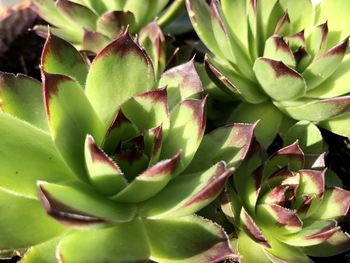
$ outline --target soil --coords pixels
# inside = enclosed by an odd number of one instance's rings
[[[41,51],[45,40],[37,36],[32,30],[24,33],[14,41],[10,49],[0,56],[0,71],[26,74],[40,80],[40,71],[39,67]],[[350,142],[348,138],[342,137],[322,129],[322,133],[329,146],[329,152],[326,158],[326,165],[339,175],[342,181],[345,189],[350,190]],[[317,263],[327,263],[331,262],[344,263],[350,263],[350,251],[346,252],[346,253],[332,257],[326,258],[312,258]],[[342,227],[346,232],[350,233],[350,219],[348,216],[341,224]],[[281,147],[281,140],[277,138],[272,146],[269,150],[271,152]],[[188,39],[189,35],[192,41],[197,39],[191,37],[191,33],[178,38],[182,45],[185,41],[181,39]],[[19,258],[17,257],[10,260],[0,260],[1,263],[11,263],[18,262]],[[197,60],[201,58],[201,56],[197,56]]]

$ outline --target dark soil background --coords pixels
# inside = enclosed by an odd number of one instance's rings
[[[36,78],[40,80],[40,72],[39,68],[41,52],[44,43],[44,39],[40,38],[32,31],[25,32],[14,41],[10,48],[4,54],[0,54],[0,71],[16,73],[22,73]],[[322,133],[329,146],[329,152],[326,158],[326,165],[339,175],[342,181],[345,189],[350,190],[350,142],[348,138],[342,137],[322,129]],[[326,258],[312,258],[317,263],[350,263],[350,250],[348,252],[334,257]],[[182,45],[186,43],[193,42],[197,40],[196,36],[192,33],[188,33],[178,37],[176,41],[178,45]],[[350,220],[349,215],[341,224],[345,232],[350,232]],[[277,139],[270,150],[272,151],[282,147],[281,141]],[[10,260],[0,260],[1,263],[10,263],[18,262],[19,258],[17,257]],[[198,59],[202,59],[201,54],[195,58]]]

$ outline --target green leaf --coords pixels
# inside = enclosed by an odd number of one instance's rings
[[[221,89],[229,94],[236,96],[242,100],[255,104],[261,103],[267,100],[268,98],[260,89],[258,83],[254,82],[243,77],[239,74],[234,71],[229,65],[224,65],[220,64],[207,56],[207,60],[205,63],[206,69],[209,76]]]
[[[241,257],[240,260],[241,263],[250,263],[254,262],[265,263],[269,263],[271,262],[267,257],[264,252],[264,248],[260,245],[251,239],[244,231],[240,231],[239,233],[238,240],[238,250]]]
[[[176,219],[152,220],[145,220],[144,222],[145,228],[148,234],[151,250],[151,259],[160,262],[168,263],[177,262],[191,263],[202,262],[218,262],[227,259],[238,259],[237,255],[233,253],[230,247],[227,235],[221,227],[210,221],[196,216],[189,216]]]
[[[307,154],[313,154],[322,153],[324,150],[324,145],[323,138],[320,131],[315,124],[308,121],[299,121],[286,132],[283,136],[284,147],[285,146],[289,145],[298,140],[299,145],[303,152]]]
[[[57,37],[53,35],[49,32],[47,39],[42,52],[41,60],[42,70],[48,73],[65,75],[74,78],[79,82],[82,87],[85,87],[85,83],[88,72],[88,67],[85,60],[79,52],[69,43],[64,40]]]
[[[48,125],[46,117],[44,105],[43,104],[41,83],[34,79],[20,74],[15,76],[14,74],[0,72],[0,95],[1,105],[0,107],[1,111],[9,114],[15,117],[25,121],[45,131],[48,131]]]
[[[252,142],[255,125],[247,124],[232,124],[215,130],[205,135],[192,161],[186,171],[187,172],[203,171],[216,163],[220,161],[225,161],[228,167],[238,167],[241,161],[244,160],[250,147]]]
[[[6,189],[19,195],[27,196],[31,198],[37,198],[36,180],[46,180],[50,182],[56,182],[68,180],[74,178],[74,176],[62,159],[48,134],[37,128],[1,112],[0,117],[0,148],[0,173],[1,187]]]
[[[0,250],[4,249],[23,248],[38,244],[56,236],[61,234],[66,229],[61,225],[59,224],[47,215],[45,211],[37,200],[30,199],[13,194],[0,187],[0,208],[1,212],[0,223],[0,233],[1,237],[0,242]],[[46,229],[42,229],[44,225]]]
[[[327,22],[324,23],[313,28],[306,40],[308,53],[313,57],[323,54],[327,47],[328,26]]]
[[[340,65],[346,53],[349,43],[349,39],[347,38],[336,46],[329,50],[325,53],[317,57],[313,61],[302,74],[306,82],[308,91],[317,87],[336,71]]]
[[[264,57],[278,61],[282,62],[286,65],[290,67],[294,67],[296,66],[296,62],[294,56],[294,55],[289,47],[282,37],[278,36],[271,36],[266,42],[265,44]]]
[[[139,42],[149,55],[153,63],[156,75],[156,79],[159,79],[161,74],[164,70],[166,66],[166,61],[167,57],[166,50],[166,44],[165,37],[159,25],[155,22],[150,22],[147,26],[143,27],[139,34]]]
[[[275,204],[259,204],[256,208],[256,218],[257,222],[262,228],[274,233],[279,236],[282,235],[295,233],[301,231],[303,223],[299,218],[295,210],[291,210]]]
[[[311,220],[311,222],[304,223],[303,228],[301,231],[295,234],[287,236],[283,236],[279,237],[281,241],[289,245],[299,247],[305,247],[317,245],[327,241],[330,238],[337,232],[341,229],[340,228],[335,221],[317,221]]]
[[[169,125],[169,121],[168,98],[167,91],[164,87],[163,89],[158,89],[139,94],[129,99],[121,105],[121,108],[126,117],[141,131],[150,129],[158,126],[162,124],[164,131],[168,130]]]
[[[78,231],[67,236],[58,244],[57,254],[61,262],[83,262],[87,263],[106,262],[147,262],[150,255],[150,249],[144,227],[140,219],[135,220],[127,223],[120,223],[109,228],[92,230]]]
[[[177,217],[188,215],[200,210],[214,200],[222,190],[228,176],[232,173],[232,169],[227,169],[223,161],[204,171],[191,174],[182,174],[170,182],[159,194],[142,204],[140,208],[140,214],[145,217],[152,218],[167,218],[176,216]]]
[[[350,80],[350,70],[349,72],[350,64],[350,56],[345,56],[342,63],[339,66],[336,71],[323,82],[316,88],[307,92],[306,96],[314,98],[328,98],[340,96],[345,94],[350,93],[350,88],[348,84]]]
[[[107,46],[110,41],[110,39],[106,36],[98,32],[86,30],[84,30],[84,33],[82,37],[82,41],[81,46],[82,44],[82,50],[85,50],[90,51],[96,53],[100,52],[103,48]]]
[[[50,29],[49,29],[51,33],[58,37],[66,40],[78,47],[80,47],[81,42],[83,38],[83,31],[75,28],[62,28],[50,27]],[[36,25],[33,30],[37,33],[36,34],[44,38],[48,38],[48,26],[40,25]],[[64,22],[67,23],[69,22]]]
[[[131,97],[139,93],[151,90],[155,84],[155,77],[152,64],[148,56],[126,31],[117,39],[111,43],[100,52],[92,63],[87,79],[86,86],[87,95],[98,115],[103,122],[105,128],[109,126],[118,109],[121,104]]]
[[[100,192],[109,196],[116,194],[127,186],[127,181],[124,176],[122,172],[116,164],[96,145],[92,137],[88,135],[85,141],[85,160],[91,184]]]
[[[262,88],[272,99],[278,101],[295,99],[304,96],[306,91],[306,86],[305,82],[303,78],[299,73],[287,66],[283,62],[265,58],[260,58],[256,60],[253,68],[257,79],[259,82]]]
[[[313,214],[313,218],[329,220],[327,219],[333,219],[337,220],[344,217],[348,213],[350,205],[350,192],[341,188],[337,187],[326,189],[321,206],[319,208],[315,214]]]
[[[202,84],[197,72],[194,63],[194,59],[184,64],[175,67],[170,69],[163,73],[159,81],[158,87],[167,86],[169,108],[171,110],[181,101],[189,98],[193,98],[200,99],[203,92]]]
[[[277,263],[284,262],[307,263],[311,263],[313,262],[309,257],[304,254],[303,250],[297,247],[290,246],[278,240],[272,235],[269,239],[272,248],[270,249],[266,249],[266,254],[271,261],[272,262]]]
[[[128,11],[118,10],[114,10],[116,11],[110,11],[105,13],[97,19],[97,31],[107,36],[111,39],[115,38],[129,26],[131,31],[135,23],[135,19],[134,14]]]
[[[201,39],[207,48],[217,56],[225,61],[225,56],[221,50],[216,40],[211,23],[211,20],[209,19],[211,16],[209,7],[205,1],[206,0],[187,0],[186,2],[187,10],[193,26],[200,39]]]
[[[203,137],[206,123],[205,116],[205,110],[206,98],[201,100],[193,99],[187,99],[183,101],[175,108],[170,117],[170,127],[166,138],[164,139],[160,159],[164,159],[174,155],[179,151],[181,151],[181,159],[177,171],[180,172],[186,168],[193,158],[200,144]]]
[[[134,218],[136,210],[134,206],[125,204],[120,204],[112,201],[97,192],[87,185],[80,183],[70,183],[70,185],[65,185],[53,184],[42,181],[38,183],[40,199],[47,213],[62,223],[71,226],[86,226],[106,223],[110,222],[125,222],[130,221]]]
[[[241,103],[233,112],[228,122],[242,123],[254,123],[259,121],[256,126],[254,133],[259,142],[265,147],[268,147],[272,142],[280,130],[283,118],[283,114],[270,102],[267,102],[259,104]]]
[[[319,11],[318,22],[323,22],[327,21],[330,31],[328,42],[328,46],[332,46],[339,42],[340,40],[345,38],[349,36],[350,32],[349,27],[346,25],[350,23],[350,19],[348,15],[348,11],[350,7],[349,1],[345,0],[336,0],[338,1],[330,0],[321,0]]]
[[[29,249],[21,260],[21,263],[36,263],[40,262],[51,263],[57,263],[56,252],[56,248],[59,242],[62,238],[62,236],[58,237],[45,242],[29,248]]]
[[[349,250],[350,244],[350,235],[341,231],[339,231],[334,234],[328,239],[324,242],[320,244],[313,246],[303,248],[304,252],[308,255],[318,257],[327,257],[334,256],[340,254]]]
[[[47,21],[51,24],[55,26],[59,26],[64,25],[68,22],[64,16],[60,13],[56,7],[55,2],[54,2],[50,0],[33,0],[31,3],[33,4],[33,8],[39,15],[41,17]]]
[[[294,119],[299,120],[306,120],[316,122],[324,121],[338,116],[348,111],[350,100],[350,96],[342,96],[344,97],[339,97],[327,99],[317,99],[303,98],[293,101],[277,102],[273,103],[282,111]]]
[[[127,141],[135,137],[140,133],[136,126],[125,116],[121,109],[119,109],[112,123],[108,129],[104,138],[103,145],[102,149],[103,148],[106,153],[111,155],[114,154],[117,147],[122,141]]]
[[[100,145],[102,138],[102,125],[95,112],[85,95],[80,85],[72,79],[63,75],[50,74],[43,72],[44,97],[46,109],[52,136],[57,147],[68,164],[75,172],[77,176],[86,181],[86,176],[84,154],[84,144],[86,135],[91,134]]]
[[[66,19],[67,19],[70,26],[74,25],[75,27],[83,29],[84,28],[91,30],[95,30],[96,28],[96,22],[98,17],[96,13],[91,10],[84,5],[78,4],[74,2],[66,0],[59,0],[55,3],[59,11],[63,14],[64,14]]]
[[[176,154],[176,155],[169,159],[161,161],[149,168],[139,175],[124,189],[116,195],[112,197],[112,199],[120,202],[128,203],[132,203],[141,202],[153,197],[162,190],[169,182],[173,177],[176,169],[177,163],[180,157],[180,154]]]
[[[282,6],[284,10],[288,10],[288,13],[293,26],[293,32],[297,32],[304,29],[309,27],[313,24],[314,18],[314,8],[311,1],[309,0],[296,0],[292,1],[286,0],[280,0],[279,2],[281,6]]]
[[[350,126],[346,124],[349,123],[350,116],[350,112],[348,112],[346,113],[334,118],[318,123],[318,125],[341,136],[350,137]]]

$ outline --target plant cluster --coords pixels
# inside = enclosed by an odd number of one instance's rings
[[[349,138],[350,105],[348,37],[350,20],[347,16],[350,6],[348,0],[324,0],[317,6],[306,0],[146,0],[32,0],[32,9],[52,26],[37,25],[35,31],[46,38],[41,57],[41,82],[27,75],[0,72],[0,259],[19,255],[22,263],[135,262],[260,262],[312,262],[312,257],[329,257],[350,250],[350,237],[338,223],[347,216],[350,206],[350,192],[344,189],[337,175],[326,167],[324,159],[327,149],[318,126]],[[178,52],[167,58],[169,47],[161,27],[171,22],[181,23],[185,10],[202,44],[196,45],[198,56],[189,61],[173,65]],[[267,150],[278,134],[285,145],[269,156]],[[225,110],[226,115],[216,114],[219,110]]]

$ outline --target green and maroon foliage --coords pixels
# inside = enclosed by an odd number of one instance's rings
[[[349,33],[349,0],[323,0],[319,6],[313,6],[310,0],[212,0],[209,5],[203,0],[187,0],[187,9],[197,34],[210,51],[206,58],[205,64],[208,74],[225,95],[243,102],[233,111],[230,121],[253,122],[260,119],[256,132],[257,138],[264,146],[268,146],[278,133],[284,133],[286,129],[299,120],[307,120],[338,134],[345,136],[350,136],[348,125],[350,104],[349,73],[348,37]]]
[[[241,262],[299,262],[313,262],[308,256],[327,257],[347,251],[350,247],[350,236],[342,231],[337,222],[347,215],[350,205],[350,192],[338,187],[327,187],[327,175],[324,165],[323,155],[305,155],[296,142],[279,150],[265,161],[259,143],[253,143],[245,162],[236,171],[232,180],[228,182],[222,207],[227,217],[237,228],[237,235],[232,241],[241,256]]]
[[[127,31],[102,50],[90,65],[70,43],[49,34],[42,55],[42,83],[23,75],[0,73],[0,96],[1,100],[0,129],[0,211],[0,250],[3,255],[9,251],[29,248],[21,262],[145,262],[150,259],[160,262],[213,262],[238,257],[231,250],[228,238],[221,226],[193,214],[215,199],[224,187],[227,179],[245,157],[250,146],[255,125],[236,124],[217,129],[204,136],[206,121],[205,109],[206,103],[201,83],[192,61],[168,70],[157,78],[150,58]]]
[[[148,0],[144,1],[134,0],[118,0],[114,1],[106,0],[59,0],[55,1],[51,0],[31,0],[33,9],[44,19],[52,25],[52,33],[68,41],[73,44],[78,48],[87,51],[98,52],[128,27],[130,32],[134,34],[140,33],[140,39],[141,43],[151,41],[156,46],[158,42],[164,42],[164,37],[157,24],[149,25],[161,14],[165,15],[161,22],[171,18],[172,12],[163,11],[169,2],[169,0]],[[46,26],[37,26],[36,31],[41,35],[46,36],[47,30]],[[179,8],[178,3],[174,3],[174,7],[170,5],[169,9]],[[181,3],[182,1],[176,1]]]

